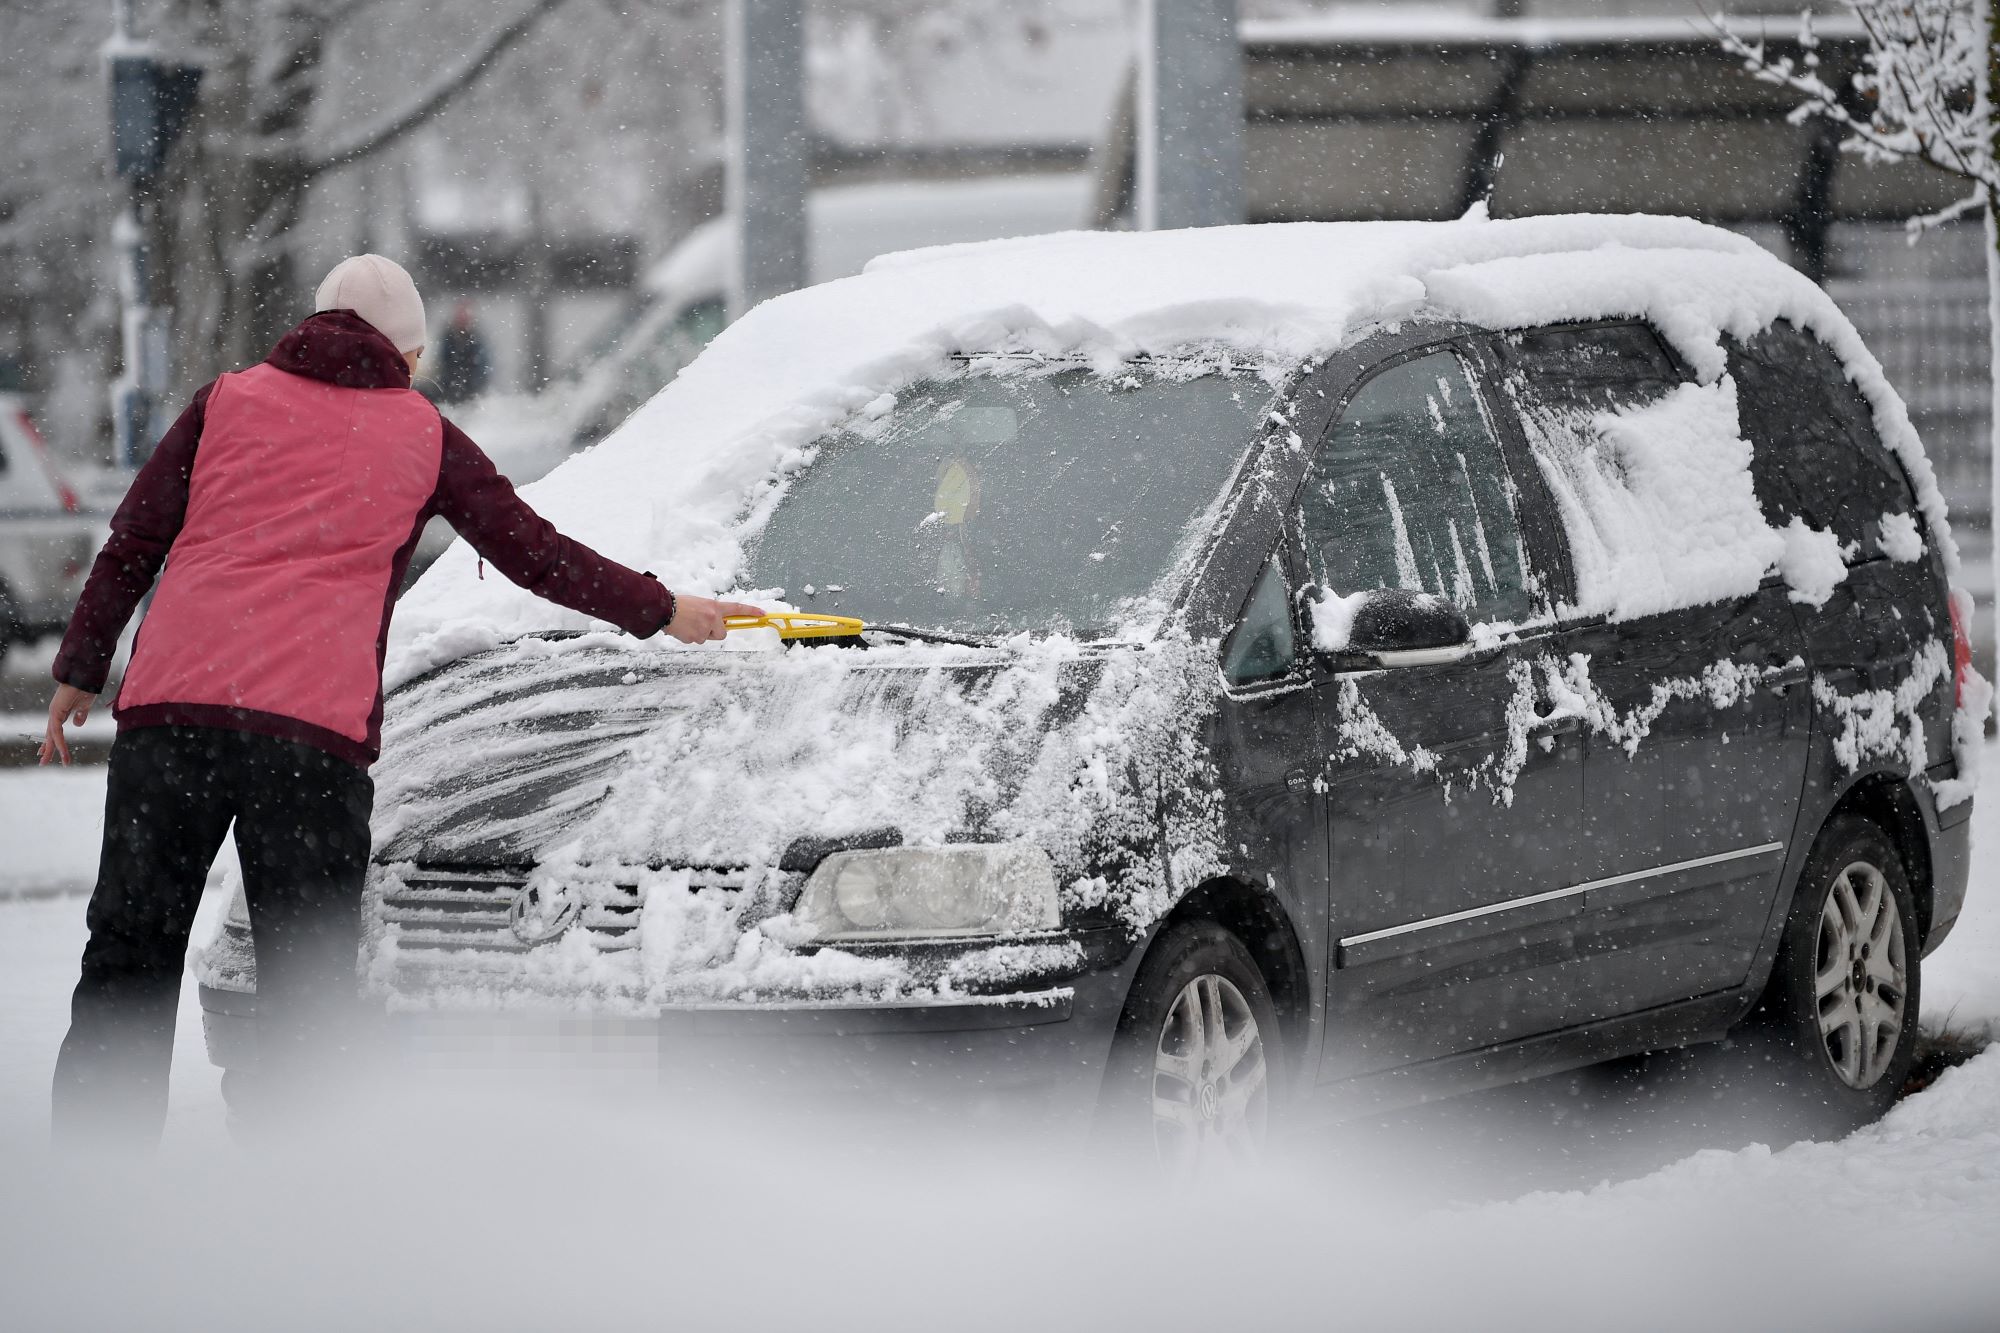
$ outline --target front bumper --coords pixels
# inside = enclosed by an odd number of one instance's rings
[[[557,1076],[623,1071],[656,1080],[664,1090],[698,1086],[756,1099],[934,1107],[1007,1118],[1075,1119],[1095,1107],[1125,994],[1121,968],[1028,992],[873,1002],[808,1000],[691,1004],[633,1017],[550,1010],[463,1012],[428,1010],[385,1014],[385,1043],[396,1063],[412,1071]],[[252,1064],[257,1054],[256,995],[204,985],[199,986],[209,1058],[224,1069]]]

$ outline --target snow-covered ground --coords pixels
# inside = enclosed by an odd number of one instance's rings
[[[2000,1314],[2000,1048],[1993,1048],[1843,1142],[1745,1147],[1725,1108],[1748,1088],[1674,1086],[1643,1071],[1553,1080],[1356,1127],[1254,1178],[1172,1198],[1021,1144],[962,1138],[956,1125],[893,1147],[816,1108],[772,1122],[741,1106],[725,1122],[688,1109],[689,1098],[584,1101],[533,1093],[405,1092],[343,1110],[310,1145],[231,1146],[191,994],[183,1003],[169,1132],[157,1161],[85,1168],[48,1157],[46,1085],[83,936],[83,896],[0,901],[0,1281],[7,1328],[195,1328],[248,1322],[272,1328],[613,1326],[895,1328],[1353,1326],[1402,1329],[1995,1329]],[[1961,926],[1926,966],[1926,1019],[2000,1032],[2000,800],[1985,800],[1976,814],[1975,882]],[[103,770],[0,772],[0,841],[7,863],[73,886],[91,876]]]
[[[106,772],[102,766],[52,767],[0,770],[0,843],[6,850],[0,861],[0,900],[16,897],[87,893],[93,880],[101,835]],[[12,939],[15,929],[0,927],[0,938]]]

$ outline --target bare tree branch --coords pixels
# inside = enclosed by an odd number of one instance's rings
[[[1905,227],[1913,238],[1925,232],[1942,227],[1963,217],[1977,212],[1986,205],[1986,197],[1983,188],[1975,188],[1972,192],[1940,210],[1906,219]]]
[[[453,98],[488,71],[502,55],[527,36],[566,0],[534,0],[512,19],[496,28],[455,66],[433,81],[413,102],[300,163],[300,169],[308,178],[378,151],[426,123],[444,109]]]

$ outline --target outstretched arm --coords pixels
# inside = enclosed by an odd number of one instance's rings
[[[641,638],[663,630],[686,643],[722,639],[724,615],[760,614],[757,608],[691,596],[675,596],[650,575],[634,571],[559,533],[517,495],[512,485],[463,432],[446,420],[436,511],[507,578],[538,596],[614,624]]]

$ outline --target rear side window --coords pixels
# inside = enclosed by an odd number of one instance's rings
[[[1637,322],[1560,326],[1510,334],[1499,340],[1503,390],[1518,411],[1526,441],[1561,514],[1575,576],[1573,613],[1622,620],[1700,605],[1753,592],[1784,551],[1760,512],[1750,471],[1752,450],[1742,437],[1734,382],[1688,383],[1650,328]]]
[[[1532,386],[1534,402],[1553,409],[1600,411],[1631,407],[1660,398],[1681,382],[1681,376],[1650,329],[1642,325],[1623,324],[1583,327],[1557,327],[1513,333],[1502,339],[1502,355],[1509,373],[1509,386]]]
[[[1872,412],[1833,354],[1815,338],[1788,323],[1778,323],[1744,346],[1730,346],[1729,369],[1738,384],[1740,421],[1754,451],[1752,471],[1759,503],[1772,526],[1782,527],[1799,517],[1813,528],[1831,531],[1856,560],[1880,556],[1883,516],[1913,514],[1917,506],[1907,477],[1876,434]]]
[[[1513,483],[1464,365],[1453,352],[1438,352],[1392,366],[1367,381],[1350,400],[1308,474],[1302,494],[1302,529],[1312,578],[1339,595],[1384,588],[1428,592],[1450,598],[1475,622],[1522,623],[1538,609],[1519,533]]]

